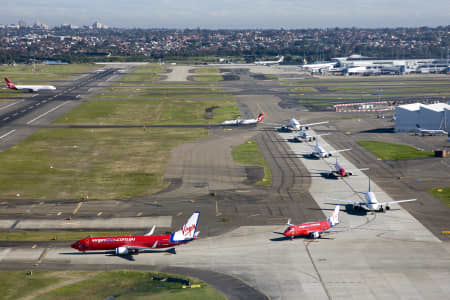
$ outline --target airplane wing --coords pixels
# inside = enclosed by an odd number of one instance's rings
[[[347,151],[351,151],[353,149],[351,148],[347,148],[349,149],[344,149],[332,151],[329,151],[329,153],[338,153]]]
[[[380,202],[380,205],[389,205],[393,203],[397,203],[408,202],[416,201],[418,199],[408,199],[406,200],[400,200],[394,201]]]
[[[324,124],[330,123],[327,121],[323,121],[325,122],[320,122],[305,124],[301,124],[302,127],[309,126]]]

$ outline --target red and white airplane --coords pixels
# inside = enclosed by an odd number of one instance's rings
[[[196,211],[181,228],[181,229],[173,233],[164,235],[152,235],[155,229],[154,225],[152,230],[143,236],[128,236],[106,237],[102,237],[86,238],[78,241],[72,244],[71,247],[83,252],[97,250],[115,250],[116,255],[124,255],[137,254],[143,250],[148,250],[158,248],[168,248],[184,244],[196,239],[200,231],[196,231],[200,212]]]
[[[340,205],[337,205],[333,213],[326,221],[306,223],[297,225],[290,224],[290,220],[288,220],[287,227],[283,234],[283,235],[292,239],[298,236],[306,236],[310,238],[315,239],[320,238],[322,233],[331,232],[328,230],[339,223],[339,219]]]
[[[336,160],[334,164],[332,164],[332,169],[330,170],[314,170],[317,171],[326,172],[328,177],[333,176],[345,177],[354,175],[356,171],[362,171],[369,170],[369,168],[365,168],[352,170],[345,169],[338,161],[338,156],[336,156]]]
[[[280,126],[280,130],[283,131],[299,131],[303,129],[304,129],[308,130],[311,126],[327,124],[329,122],[327,121],[313,123],[301,124],[299,120],[293,118],[289,120],[288,119],[287,123],[268,123],[264,122],[265,125]]]
[[[33,92],[37,92],[43,90],[56,90],[56,88],[55,86],[47,85],[16,85],[11,82],[6,76],[4,79],[6,83],[8,88],[11,89],[23,91]]]
[[[227,126],[231,126],[250,125],[254,125],[259,123],[263,121],[264,113],[260,113],[256,119],[241,119],[227,120],[221,123],[221,125]]]

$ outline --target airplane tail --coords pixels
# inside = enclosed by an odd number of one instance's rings
[[[257,119],[257,122],[262,122],[263,121],[264,113],[260,113]]]
[[[281,56],[279,60],[278,59],[278,63],[280,63],[284,61],[284,56]]]
[[[197,211],[192,214],[192,215],[184,225],[183,225],[181,229],[172,234],[171,239],[172,242],[184,242],[192,240],[196,238],[198,234],[196,230],[199,218],[200,213],[201,212]]]
[[[340,223],[339,219],[340,205],[339,203],[335,208],[334,212],[333,213],[329,218],[328,220],[331,226],[331,227],[336,225]]]
[[[12,89],[16,89],[15,85],[6,77],[4,79],[8,87],[8,88]]]

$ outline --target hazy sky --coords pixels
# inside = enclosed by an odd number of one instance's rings
[[[353,26],[360,27],[434,26],[450,24],[450,0],[320,0],[219,0],[128,0],[117,1],[113,0],[78,0],[74,1],[60,0],[4,0],[0,7],[0,24],[17,23],[22,17],[28,25],[37,20],[52,26],[64,23],[78,25],[92,24],[96,20],[103,24],[116,27],[169,28],[193,28],[197,27],[206,28],[282,28],[349,27]]]

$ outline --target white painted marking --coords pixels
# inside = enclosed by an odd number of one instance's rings
[[[2,110],[14,105],[19,103],[20,102],[24,101],[25,100],[21,100],[16,102],[0,107],[0,110]]]
[[[5,121],[9,119],[9,117],[7,117],[3,119]]]
[[[0,262],[8,255],[11,250],[11,248],[8,248],[6,249],[1,252],[0,253]]]
[[[45,103],[48,101],[46,100],[41,101],[44,103]]]
[[[64,102],[46,112],[31,120],[26,123],[27,125],[32,123],[37,120],[54,111],[66,104],[69,102]]]
[[[8,132],[1,136],[0,135],[0,139],[2,139],[16,131],[16,129],[15,129],[13,130],[12,130]]]

